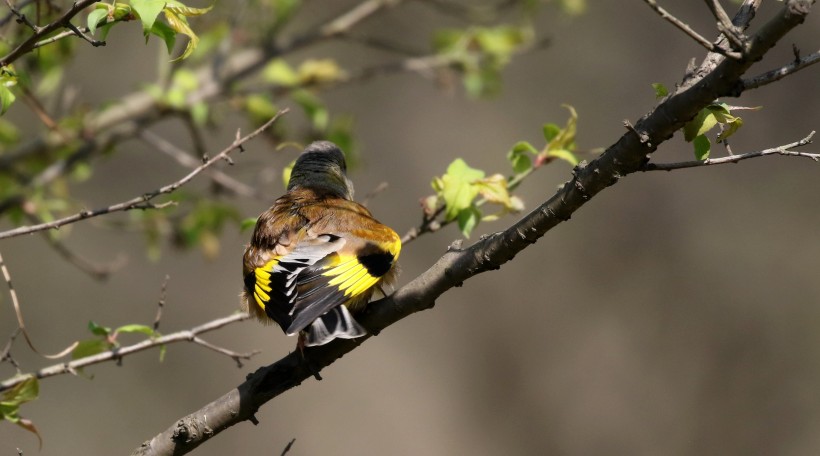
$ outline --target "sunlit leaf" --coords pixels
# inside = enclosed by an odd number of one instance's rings
[[[87,21],[87,26],[89,30],[90,34],[94,34],[98,26],[102,20],[108,17],[109,11],[107,5],[105,5],[101,8],[95,9],[88,14]]]
[[[78,359],[83,358],[107,351],[114,347],[114,346],[104,339],[89,339],[87,340],[79,341],[77,345],[72,352],[72,359]]]
[[[463,209],[457,214],[457,223],[460,230],[467,239],[473,230],[477,225],[481,217],[481,211],[473,205]]]
[[[713,112],[708,109],[702,109],[694,118],[685,124],[684,129],[684,137],[687,142],[691,142],[696,138],[704,134],[716,126],[718,122]]]
[[[529,143],[525,141],[520,141],[513,146],[511,150],[507,152],[507,157],[511,164],[515,173],[518,174],[524,173],[532,168],[532,160],[530,155],[537,155],[538,151]]]
[[[697,160],[704,160],[708,158],[710,153],[711,143],[709,139],[704,135],[700,135],[694,138],[693,143],[695,156]]]
[[[547,156],[554,157],[558,158],[567,162],[572,166],[576,166],[579,162],[579,160],[576,155],[572,152],[566,149],[556,149],[548,151]]]
[[[433,187],[445,203],[445,216],[446,220],[453,220],[459,215],[461,211],[471,206],[473,201],[480,191],[475,182],[484,178],[485,174],[483,171],[469,167],[464,160],[458,158],[449,165],[446,173],[442,176],[434,181]]]
[[[139,17],[143,26],[143,30],[146,34],[150,32],[159,15],[166,6],[166,0],[131,0],[131,5]]]
[[[345,77],[345,73],[333,59],[308,59],[300,64],[298,71],[298,80],[302,85],[328,83],[336,81]]]
[[[112,332],[111,328],[98,325],[95,321],[89,321],[88,328],[91,333],[95,335],[106,337]]]
[[[155,21],[152,26],[148,33],[156,36],[160,38],[165,44],[169,55],[173,50],[176,40],[176,33],[171,27],[164,23],[159,21]]]
[[[660,83],[653,83],[652,86],[655,91],[655,96],[659,99],[664,97],[668,95],[669,94],[668,90],[664,84]]]
[[[146,325],[138,324],[131,324],[117,327],[114,333],[141,333],[146,335],[153,338],[156,334],[152,327]]]
[[[266,82],[281,85],[287,87],[296,86],[299,82],[299,75],[284,59],[273,59],[262,69],[262,77]]]

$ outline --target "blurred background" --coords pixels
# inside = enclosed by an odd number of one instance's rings
[[[322,372],[323,381],[310,380],[266,405],[257,413],[260,425],[238,424],[198,449],[195,455],[279,454],[293,438],[292,455],[617,454],[657,455],[752,454],[804,455],[820,453],[820,227],[818,164],[804,158],[767,157],[725,166],[630,175],[601,194],[502,269],[486,273],[441,296],[435,308],[402,320]],[[533,23],[538,37],[551,39],[547,47],[515,58],[503,72],[502,92],[488,99],[469,99],[457,82],[449,89],[416,74],[403,73],[331,89],[321,94],[331,111],[352,115],[359,162],[350,173],[359,197],[387,181],[388,187],[368,202],[377,218],[403,233],[420,222],[419,199],[432,193],[429,182],[457,156],[488,172],[509,173],[506,151],[520,139],[542,144],[542,124],[566,122],[565,102],[579,111],[578,146],[585,150],[609,146],[624,132],[623,119],[634,122],[656,104],[651,83],[675,86],[691,58],[701,58],[705,50],[661,19],[643,2],[590,1],[583,15],[568,15],[552,3],[540,8]],[[239,304],[241,256],[250,233],[232,225],[222,231],[215,255],[179,250],[164,241],[159,259],[149,259],[143,234],[109,226],[132,218],[123,214],[72,225],[64,243],[94,261],[109,262],[124,254],[127,266],[100,283],[58,257],[39,235],[19,237],[0,242],[31,332],[41,350],[52,352],[88,335],[88,320],[108,326],[152,322],[165,276],[169,275],[160,332],[171,333],[231,313]],[[42,380],[40,398],[21,409],[44,436],[41,452],[34,436],[9,424],[0,424],[0,454],[88,455],[124,454],[243,381],[245,375],[286,355],[297,343],[277,329],[246,321],[203,336],[207,341],[240,352],[262,350],[239,370],[231,359],[192,344],[171,344],[161,364],[156,349],[85,369],[89,378],[68,375]],[[734,152],[752,151],[797,141],[820,126],[819,68],[813,68],[727,103],[764,108],[742,114],[746,124],[731,141]],[[143,45],[136,25],[113,30],[105,47],[80,46],[67,77],[90,106],[114,100],[156,77],[157,63],[169,59],[158,39]],[[75,195],[89,207],[107,206],[176,180],[188,171],[138,140],[130,140],[97,164],[93,177],[75,187]],[[360,24],[356,31],[428,53],[431,33],[442,27],[464,27],[467,23],[421,2],[407,2]],[[271,195],[270,201],[240,200],[241,217],[257,217],[283,189],[279,173],[297,154],[293,147],[276,153],[272,142],[257,138],[222,171]],[[452,225],[408,244],[402,251],[400,286],[430,267],[460,233]],[[294,64],[309,57],[333,58],[348,70],[402,57],[342,41],[329,41],[288,57]],[[809,53],[819,47],[817,11],[749,73],[757,74],[793,60],[792,43]],[[531,210],[571,176],[568,164],[554,162],[529,178],[517,193]],[[285,33],[296,34],[347,11],[356,1],[307,1]],[[714,21],[703,2],[669,2],[666,7],[708,38],[715,35]],[[251,129],[241,118],[224,114],[204,138],[211,155],[230,143],[237,127]],[[653,162],[691,160],[692,148],[679,134],[659,148]],[[178,120],[153,125],[149,130],[189,149],[191,138]],[[48,365],[18,341],[12,353],[26,372]],[[17,325],[5,290],[0,295],[0,335],[6,337]],[[516,215],[479,225],[468,242],[514,223]],[[759,28],[782,5],[767,0],[752,28]],[[260,168],[273,169],[269,182],[257,179]],[[285,120],[295,126],[302,122],[296,110]],[[208,188],[208,179],[198,178],[193,188]],[[14,370],[4,363],[0,377],[10,377]],[[217,5],[213,15],[225,14],[230,5]],[[21,104],[12,115],[29,116]]]

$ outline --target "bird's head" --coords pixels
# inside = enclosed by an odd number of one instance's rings
[[[319,190],[331,193],[336,196],[348,199],[353,199],[353,185],[346,175],[346,166],[344,154],[336,145],[328,141],[317,141],[310,144],[298,158],[292,170],[288,186],[288,191],[299,187]]]

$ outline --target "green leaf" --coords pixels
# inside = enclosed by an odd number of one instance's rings
[[[173,9],[165,8],[163,12],[170,28],[178,34],[182,34],[188,36],[189,39],[185,49],[181,55],[172,61],[178,61],[183,60],[190,56],[197,47],[199,40],[198,36],[193,31],[190,27],[185,16],[175,13]]]
[[[693,141],[694,151],[695,156],[697,160],[704,160],[709,157],[711,144],[710,140],[704,135],[700,135],[695,137]]]
[[[303,85],[329,83],[342,79],[346,76],[345,72],[341,68],[333,59],[308,59],[301,63],[298,69],[298,83]]]
[[[171,11],[176,14],[187,17],[192,17],[199,16],[205,14],[211,10],[214,6],[210,6],[205,8],[199,8],[189,7],[178,1],[172,0],[167,1],[166,10]]]
[[[297,85],[299,82],[299,74],[283,59],[278,58],[270,61],[262,70],[262,76],[265,81],[269,83],[276,84],[287,87],[291,87]]]
[[[93,334],[99,336],[106,337],[111,334],[112,330],[108,327],[104,327],[99,325],[93,321],[89,321],[88,326],[89,331]]]
[[[684,137],[687,142],[691,142],[699,136],[701,136],[716,126],[718,122],[712,110],[707,107],[698,112],[698,114],[691,120],[684,125]]]
[[[117,328],[114,332],[117,333],[141,333],[146,335],[150,337],[154,337],[157,335],[153,328],[149,326],[140,324],[129,324]]]
[[[532,160],[528,154],[537,155],[538,151],[529,142],[523,141],[518,141],[507,154],[507,158],[510,162],[513,168],[514,173],[519,174],[529,171],[532,167]]]
[[[583,14],[586,10],[587,6],[587,0],[560,0],[560,4],[564,13],[565,13],[571,16],[575,16]]]
[[[277,107],[271,100],[269,95],[265,93],[256,93],[250,95],[245,98],[245,109],[253,122],[260,125],[275,116],[278,111]]]
[[[303,110],[311,122],[314,130],[322,132],[326,130],[329,122],[329,113],[322,100],[307,90],[297,90],[292,93],[292,98]]]
[[[195,73],[188,69],[182,68],[174,72],[172,79],[172,84],[187,93],[194,91],[199,87],[199,81]]]
[[[359,165],[360,160],[356,143],[353,133],[354,124],[354,120],[352,116],[344,115],[336,115],[331,121],[326,134],[326,139],[339,146],[345,153],[348,171],[355,168]]]
[[[295,159],[288,164],[288,165],[283,168],[282,174],[282,178],[284,186],[287,189],[292,171],[293,168],[295,164],[296,160]]]
[[[289,20],[301,4],[301,0],[273,0],[275,20],[275,27],[279,27]]]
[[[500,174],[495,174],[488,177],[476,181],[475,184],[479,191],[479,193],[487,202],[503,205],[505,209],[512,209],[512,204],[508,188],[508,183],[505,177]]]
[[[166,0],[131,0],[131,5],[139,17],[142,23],[144,33],[149,33],[159,15],[166,6]]]
[[[12,123],[4,119],[0,119],[0,143],[8,145],[13,144],[18,142],[20,138],[20,133],[17,127]]]
[[[111,349],[114,346],[104,339],[89,339],[87,340],[79,341],[77,345],[72,352],[72,359],[78,359],[94,355]]]
[[[241,221],[239,229],[240,229],[240,232],[244,232],[250,229],[254,228],[257,222],[257,218],[246,218]]]
[[[3,393],[2,398],[0,401],[3,405],[18,405],[37,399],[39,395],[39,383],[36,377],[32,375],[27,375],[27,378],[13,387]]]
[[[5,85],[0,85],[0,115],[5,114],[9,108],[14,102],[17,99],[10,89],[10,88]]]
[[[457,218],[458,227],[465,237],[469,238],[470,234],[477,225],[482,215],[480,210],[474,205],[470,205],[470,206],[459,211]]]
[[[579,163],[577,156],[572,152],[566,149],[555,149],[548,151],[547,156],[555,157],[565,161],[569,163],[570,165],[575,166]]]
[[[547,143],[551,142],[562,130],[557,124],[552,123],[548,123],[543,126],[543,135]]]
[[[95,9],[88,14],[87,20],[87,24],[90,34],[93,36],[100,22],[103,22],[103,19],[107,19],[109,12],[107,5],[102,8]]]
[[[164,360],[166,355],[167,350],[167,346],[165,344],[161,344],[159,350],[159,361],[161,364]]]
[[[669,94],[669,92],[665,85],[661,83],[652,83],[652,86],[655,91],[655,95],[657,99],[659,99],[665,97]]]
[[[209,109],[208,104],[203,101],[198,101],[191,106],[190,111],[191,118],[195,125],[200,127],[204,127],[207,122],[208,118]]]
[[[148,33],[149,33],[158,37],[165,43],[168,53],[172,54],[176,39],[176,33],[171,27],[166,24],[162,22],[156,21],[152,26]]]
[[[477,181],[484,178],[485,174],[483,171],[469,167],[464,160],[458,158],[449,165],[447,171],[441,178],[437,178],[433,183],[433,187],[445,203],[445,218],[449,221],[453,220],[459,215],[461,211],[471,206],[475,198],[479,193],[479,189],[476,184]]]
[[[28,375],[25,379],[10,389],[5,391],[0,398],[0,421],[5,420],[15,424],[26,430],[35,434],[42,445],[42,439],[33,422],[20,416],[19,409],[22,404],[29,402],[38,398],[39,394],[39,383],[36,377],[32,375]]]
[[[732,135],[743,125],[743,120],[739,117],[732,117],[731,121],[726,123],[727,127],[726,126],[717,137],[717,142],[721,142],[728,138],[728,137]]]

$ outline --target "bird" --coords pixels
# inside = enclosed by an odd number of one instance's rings
[[[377,290],[384,296],[386,287],[394,285],[398,272],[397,262],[401,249],[401,239],[394,230],[376,220],[368,209],[353,200],[353,186],[346,174],[345,156],[338,146],[328,141],[317,141],[308,145],[296,160],[284,195],[275,200],[273,206],[258,217],[250,242],[246,247],[243,258],[244,288],[242,294],[242,308],[264,323],[277,323],[288,336],[299,334],[297,346],[301,349],[325,344],[335,339],[353,339],[366,335],[367,331],[356,320],[354,316],[364,310]]]

